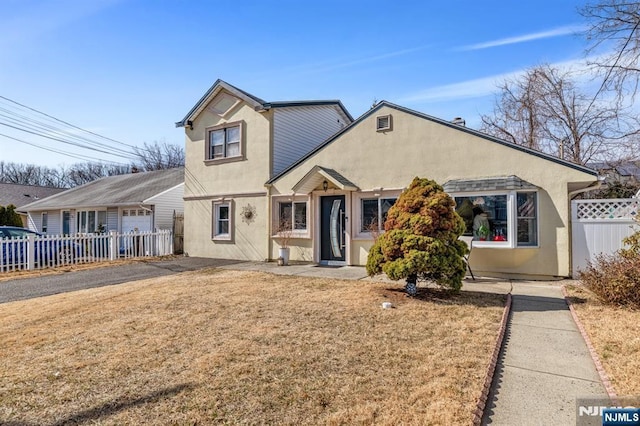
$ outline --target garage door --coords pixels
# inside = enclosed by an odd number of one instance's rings
[[[152,216],[150,211],[143,209],[126,209],[122,211],[122,232],[131,232],[136,230],[140,232],[152,231]]]

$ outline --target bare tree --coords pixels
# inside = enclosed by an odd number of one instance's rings
[[[184,166],[185,158],[184,150],[181,146],[165,143],[160,144],[157,140],[152,143],[145,142],[143,148],[135,148],[135,153],[138,158],[138,162],[133,165],[146,171],[160,170]]]
[[[539,150],[543,139],[542,130],[543,125],[540,121],[540,115],[538,108],[537,89],[536,85],[537,77],[535,69],[527,71],[524,78],[506,80],[499,85],[494,105],[493,115],[481,115],[482,123],[481,130],[502,139],[530,148]]]
[[[496,104],[493,115],[482,116],[482,130],[493,135],[530,148],[541,150],[555,156],[580,164],[585,164],[596,159],[602,161],[629,155],[629,149],[634,146],[631,139],[638,131],[637,117],[632,115],[617,102],[603,100],[588,95],[579,89],[568,72],[562,72],[546,64],[531,69],[515,80],[504,82],[496,96]]]
[[[592,64],[604,74],[602,87],[615,90],[620,97],[630,93],[634,96],[637,91],[640,78],[640,2],[617,0],[600,0],[589,4],[579,11],[589,22],[585,35],[591,44],[586,52],[596,58]]]

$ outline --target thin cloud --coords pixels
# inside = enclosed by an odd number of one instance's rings
[[[455,50],[469,51],[472,50],[478,50],[507,45],[522,43],[537,40],[563,36],[577,33],[585,28],[581,26],[571,25],[573,26],[565,26],[545,31],[527,34],[485,42],[461,47]]]
[[[346,68],[363,64],[375,62],[412,53],[426,49],[431,46],[422,46],[418,47],[403,49],[378,55],[371,56],[345,61],[338,61],[336,60],[313,64],[304,64],[286,69],[286,71],[300,73],[322,73],[339,69]]]
[[[506,73],[503,73],[466,81],[433,87],[415,92],[400,99],[400,103],[410,103],[408,104],[439,102],[462,99],[479,98],[493,94],[497,89],[497,85],[503,81],[515,79],[524,74],[528,68],[526,68]],[[563,71],[570,71],[574,72],[574,77],[580,81],[585,81],[593,76],[588,70],[587,63],[597,58],[593,57],[592,58],[569,60],[550,64],[551,67],[557,68]]]

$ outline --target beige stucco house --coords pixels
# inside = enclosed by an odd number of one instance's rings
[[[354,121],[339,101],[265,102],[219,79],[177,125],[186,129],[185,209],[185,251],[194,256],[255,260],[277,259],[280,240],[277,234],[278,226],[285,222],[291,229],[291,259],[326,264],[364,265],[376,231],[371,229],[382,223],[389,208],[414,177],[427,177],[440,183],[456,201],[458,211],[468,225],[467,234],[474,237],[471,264],[474,271],[496,276],[540,278],[570,276],[570,198],[573,193],[597,183],[597,173],[593,170],[500,140],[468,128],[383,101]],[[473,223],[480,212],[489,224],[488,235],[480,236]]]

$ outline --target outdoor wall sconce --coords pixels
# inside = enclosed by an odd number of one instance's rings
[[[324,192],[326,192],[328,188],[328,184],[327,180],[324,180],[322,184],[322,185]]]

